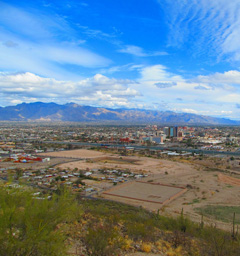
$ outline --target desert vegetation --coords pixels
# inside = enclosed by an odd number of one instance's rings
[[[72,195],[65,189],[59,189],[57,193],[38,196],[32,190],[20,188],[0,187],[0,255],[18,256],[33,255],[87,255],[97,256],[124,255],[138,251],[146,253],[150,252],[160,255],[203,255],[210,256],[239,255],[240,245],[240,238],[235,227],[234,233],[220,230],[213,226],[204,226],[204,218],[200,224],[192,222],[181,213],[178,218],[171,218],[162,216],[158,213],[153,213],[144,209],[109,201],[79,199]]]

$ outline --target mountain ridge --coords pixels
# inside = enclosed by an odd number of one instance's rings
[[[166,124],[196,124],[201,125],[205,124],[214,125],[239,125],[240,122],[224,118],[219,118],[189,113],[178,113],[171,111],[163,111],[139,109],[116,109],[100,107],[84,106],[73,103],[69,103],[62,105],[53,102],[49,103],[37,102],[32,103],[22,103],[15,106],[0,107],[0,121],[48,121],[52,122],[56,121],[69,122],[101,122],[105,121],[109,122],[112,121],[116,122],[139,123],[153,123],[151,122]]]

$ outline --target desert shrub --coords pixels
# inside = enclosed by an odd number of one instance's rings
[[[152,246],[150,243],[142,243],[141,247],[141,251],[147,253],[151,252]]]
[[[60,227],[65,222],[73,220],[77,215],[78,209],[74,200],[70,195],[63,194],[62,196],[53,196],[50,200],[46,199],[39,200],[34,198],[30,192],[23,191],[15,189],[8,189],[0,188],[0,255],[17,256],[33,255],[36,256],[45,255],[43,256],[51,255],[55,256],[60,255],[66,255],[65,237]]]
[[[94,256],[100,256],[117,255],[118,250],[123,247],[124,247],[124,241],[118,229],[110,225],[104,224],[100,223],[102,224],[95,225],[94,227],[89,227],[86,236],[84,237],[84,241],[86,245],[87,249],[89,255]]]
[[[155,233],[154,226],[150,225],[148,225],[145,223],[133,222],[135,223],[128,223],[127,226],[127,233],[131,239],[132,239],[135,241],[139,240],[148,241],[154,241],[156,238]]]

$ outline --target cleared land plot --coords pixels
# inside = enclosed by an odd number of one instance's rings
[[[188,187],[188,191],[166,205],[166,207],[159,203],[154,203],[132,199],[126,197],[112,196],[99,192],[100,196],[107,199],[133,205],[138,207],[141,206],[151,211],[161,210],[162,214],[177,216],[181,214],[182,208],[185,215],[194,221],[200,222],[202,217],[195,209],[203,207],[207,205],[240,206],[240,187],[238,183],[240,175],[235,174],[231,177],[232,168],[227,176],[226,167],[229,163],[226,162],[226,166],[222,169],[221,165],[216,166],[216,159],[204,158],[204,160],[178,159],[158,159],[136,156],[124,156],[108,153],[103,153],[91,150],[70,150],[72,151],[56,152],[54,154],[66,154],[68,162],[57,166],[63,169],[69,169],[73,170],[74,168],[83,169],[113,169],[128,170],[137,174],[149,174],[142,181],[150,181],[154,183],[169,184],[175,186]],[[219,221],[209,215],[209,219],[205,213],[204,223],[215,224],[226,230],[232,230],[231,223],[227,222]],[[93,186],[96,188],[103,189],[108,192],[108,188],[113,185],[107,181],[100,181]],[[70,158],[75,155],[80,160],[69,162]],[[137,198],[128,191],[125,196]],[[235,180],[227,179],[227,183],[224,175]],[[120,186],[128,184],[123,182]],[[154,191],[149,195],[155,195]],[[239,218],[236,211],[236,219]],[[232,219],[232,212],[229,217]],[[120,187],[114,186],[113,189]]]
[[[83,169],[86,168],[92,169],[99,168],[115,168],[128,169],[133,172],[142,173],[148,173],[153,175],[168,172],[169,177],[171,173],[174,177],[178,176],[182,176],[183,174],[187,174],[192,172],[192,168],[189,164],[173,162],[166,160],[149,158],[145,157],[131,156],[123,157],[125,156],[117,156],[114,154],[104,153],[92,150],[86,150],[82,149],[80,150],[73,150],[69,151],[55,152],[44,154],[44,156],[54,156],[70,158],[73,157],[81,159],[81,160],[70,163],[59,165],[59,167],[63,169],[70,168],[70,169],[79,168]]]
[[[131,158],[125,158],[123,159],[122,157],[118,158],[114,157],[100,157],[102,158],[98,158],[94,159],[94,162],[104,163],[117,164],[131,164],[140,165],[139,162],[141,161]]]
[[[141,182],[137,181],[135,182],[129,183],[118,186],[103,193],[105,195],[109,195],[111,196],[123,198],[136,200],[142,202],[147,202],[151,203],[164,204],[170,201],[179,196],[186,191],[186,189],[182,187],[177,187],[165,185],[159,183],[155,183]]]
[[[218,177],[219,180],[227,184],[240,186],[240,179],[236,178],[221,174],[219,174]]]
[[[56,152],[42,153],[38,154],[39,156],[43,155],[41,156],[57,157],[74,158],[85,158],[83,159],[92,158],[106,156],[106,154],[101,152],[90,150],[82,149],[78,149],[80,150],[76,150],[60,151]]]

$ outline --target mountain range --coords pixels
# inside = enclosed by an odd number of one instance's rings
[[[177,113],[170,111],[161,111],[137,109],[114,109],[99,107],[83,106],[73,103],[68,103],[64,105],[60,105],[55,103],[48,103],[37,102],[33,103],[24,103],[14,106],[0,107],[0,121],[47,121],[51,122],[55,121],[72,122],[100,122],[98,123],[112,122],[122,124],[122,123],[141,124],[146,123],[169,124],[177,124],[218,125],[239,125],[240,122],[223,118],[218,118],[207,116],[188,113]]]

